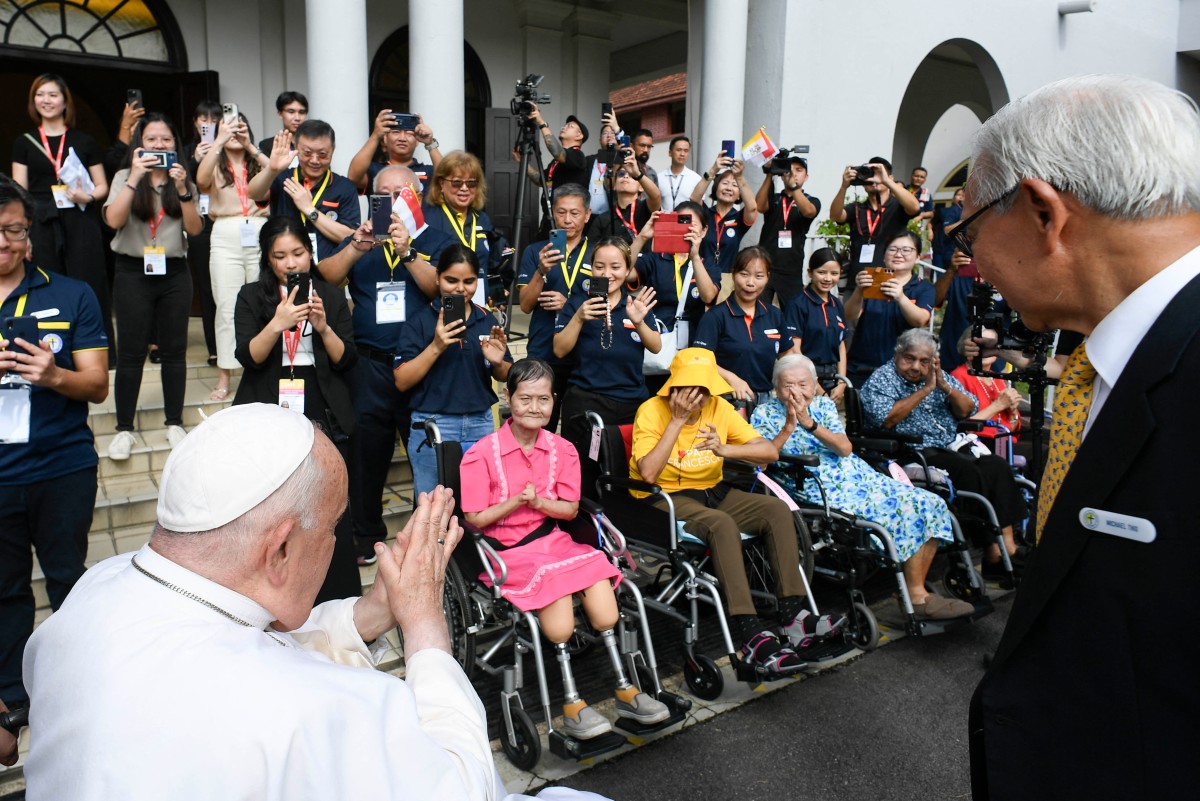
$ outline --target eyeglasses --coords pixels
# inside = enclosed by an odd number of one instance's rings
[[[13,225],[11,226],[0,227],[0,230],[8,241],[15,242],[23,241],[28,238],[29,228],[24,226]]]
[[[871,187],[880,185],[880,182],[876,180],[869,180],[865,181],[861,184],[865,187]]]
[[[622,178],[631,177],[626,170],[616,171],[615,176],[618,178]]]
[[[957,248],[967,256],[973,257],[973,237],[969,232],[970,225],[996,205],[1004,201],[1014,194],[1019,187],[1019,183],[1003,193],[993,201],[985,205],[954,227],[949,233]]]
[[[456,190],[465,187],[472,190],[478,187],[479,181],[475,179],[444,178],[442,182],[447,182]]]
[[[890,255],[893,254],[910,255],[916,253],[916,249],[912,246],[898,247],[893,246],[886,248],[885,253]]]

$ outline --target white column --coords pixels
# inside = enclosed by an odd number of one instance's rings
[[[409,3],[409,72],[410,112],[421,114],[439,142],[441,153],[465,147],[464,46],[464,17],[463,0],[440,0],[436,3],[425,0],[415,0]],[[428,163],[428,155],[420,158]]]
[[[747,47],[748,0],[706,0],[703,36],[704,41],[701,93],[699,142],[692,145],[699,152],[695,159],[697,170],[702,172],[710,167],[724,139],[734,139],[739,149],[746,137],[743,128],[743,111]]]
[[[341,0],[335,3],[324,0],[305,0],[308,86],[310,117],[323,120],[333,126],[338,139],[332,165],[333,171],[344,175],[352,157],[369,131],[369,89],[368,82],[366,0]]]

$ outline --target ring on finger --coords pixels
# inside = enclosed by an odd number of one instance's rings
[[[436,542],[440,545],[444,545],[446,541],[444,538],[438,538]]]

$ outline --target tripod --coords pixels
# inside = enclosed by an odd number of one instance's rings
[[[525,115],[520,117],[516,147],[518,154],[518,177],[515,198],[515,208],[513,224],[513,263],[516,267],[506,309],[505,334],[511,333],[513,303],[518,294],[518,284],[522,254],[525,193],[529,182],[528,166],[531,162],[535,164],[542,181],[539,187],[540,205],[544,220],[551,220],[552,208],[549,192],[546,183],[540,147],[537,138],[538,128],[529,116]]]
[[[1006,380],[1012,382],[1024,381],[1028,384],[1030,399],[1030,438],[1032,449],[1032,457],[1029,463],[1030,471],[1028,478],[1035,484],[1039,484],[1043,468],[1043,457],[1045,396],[1044,392],[1047,387],[1057,385],[1058,380],[1049,378],[1046,373],[1044,367],[1046,357],[1043,352],[1038,352],[1027,367],[1007,373],[1003,373],[984,370],[982,364],[982,356],[976,357],[969,370],[972,375]]]

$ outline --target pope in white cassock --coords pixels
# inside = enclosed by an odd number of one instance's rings
[[[365,597],[312,606],[333,552],[335,523],[346,507],[346,469],[334,445],[303,416],[274,406],[252,404],[223,410],[194,429],[169,457],[161,477],[157,524],[149,544],[136,553],[112,557],[89,570],[57,612],[35,632],[25,653],[24,672],[30,697],[31,749],[25,770],[29,801],[275,799],[492,799],[502,796],[487,737],[484,708],[453,657],[441,605],[445,564],[463,533],[450,515],[449,493],[439,489],[423,501],[393,547],[377,546],[379,577]],[[399,624],[406,649],[406,680],[374,670],[366,644]]]

